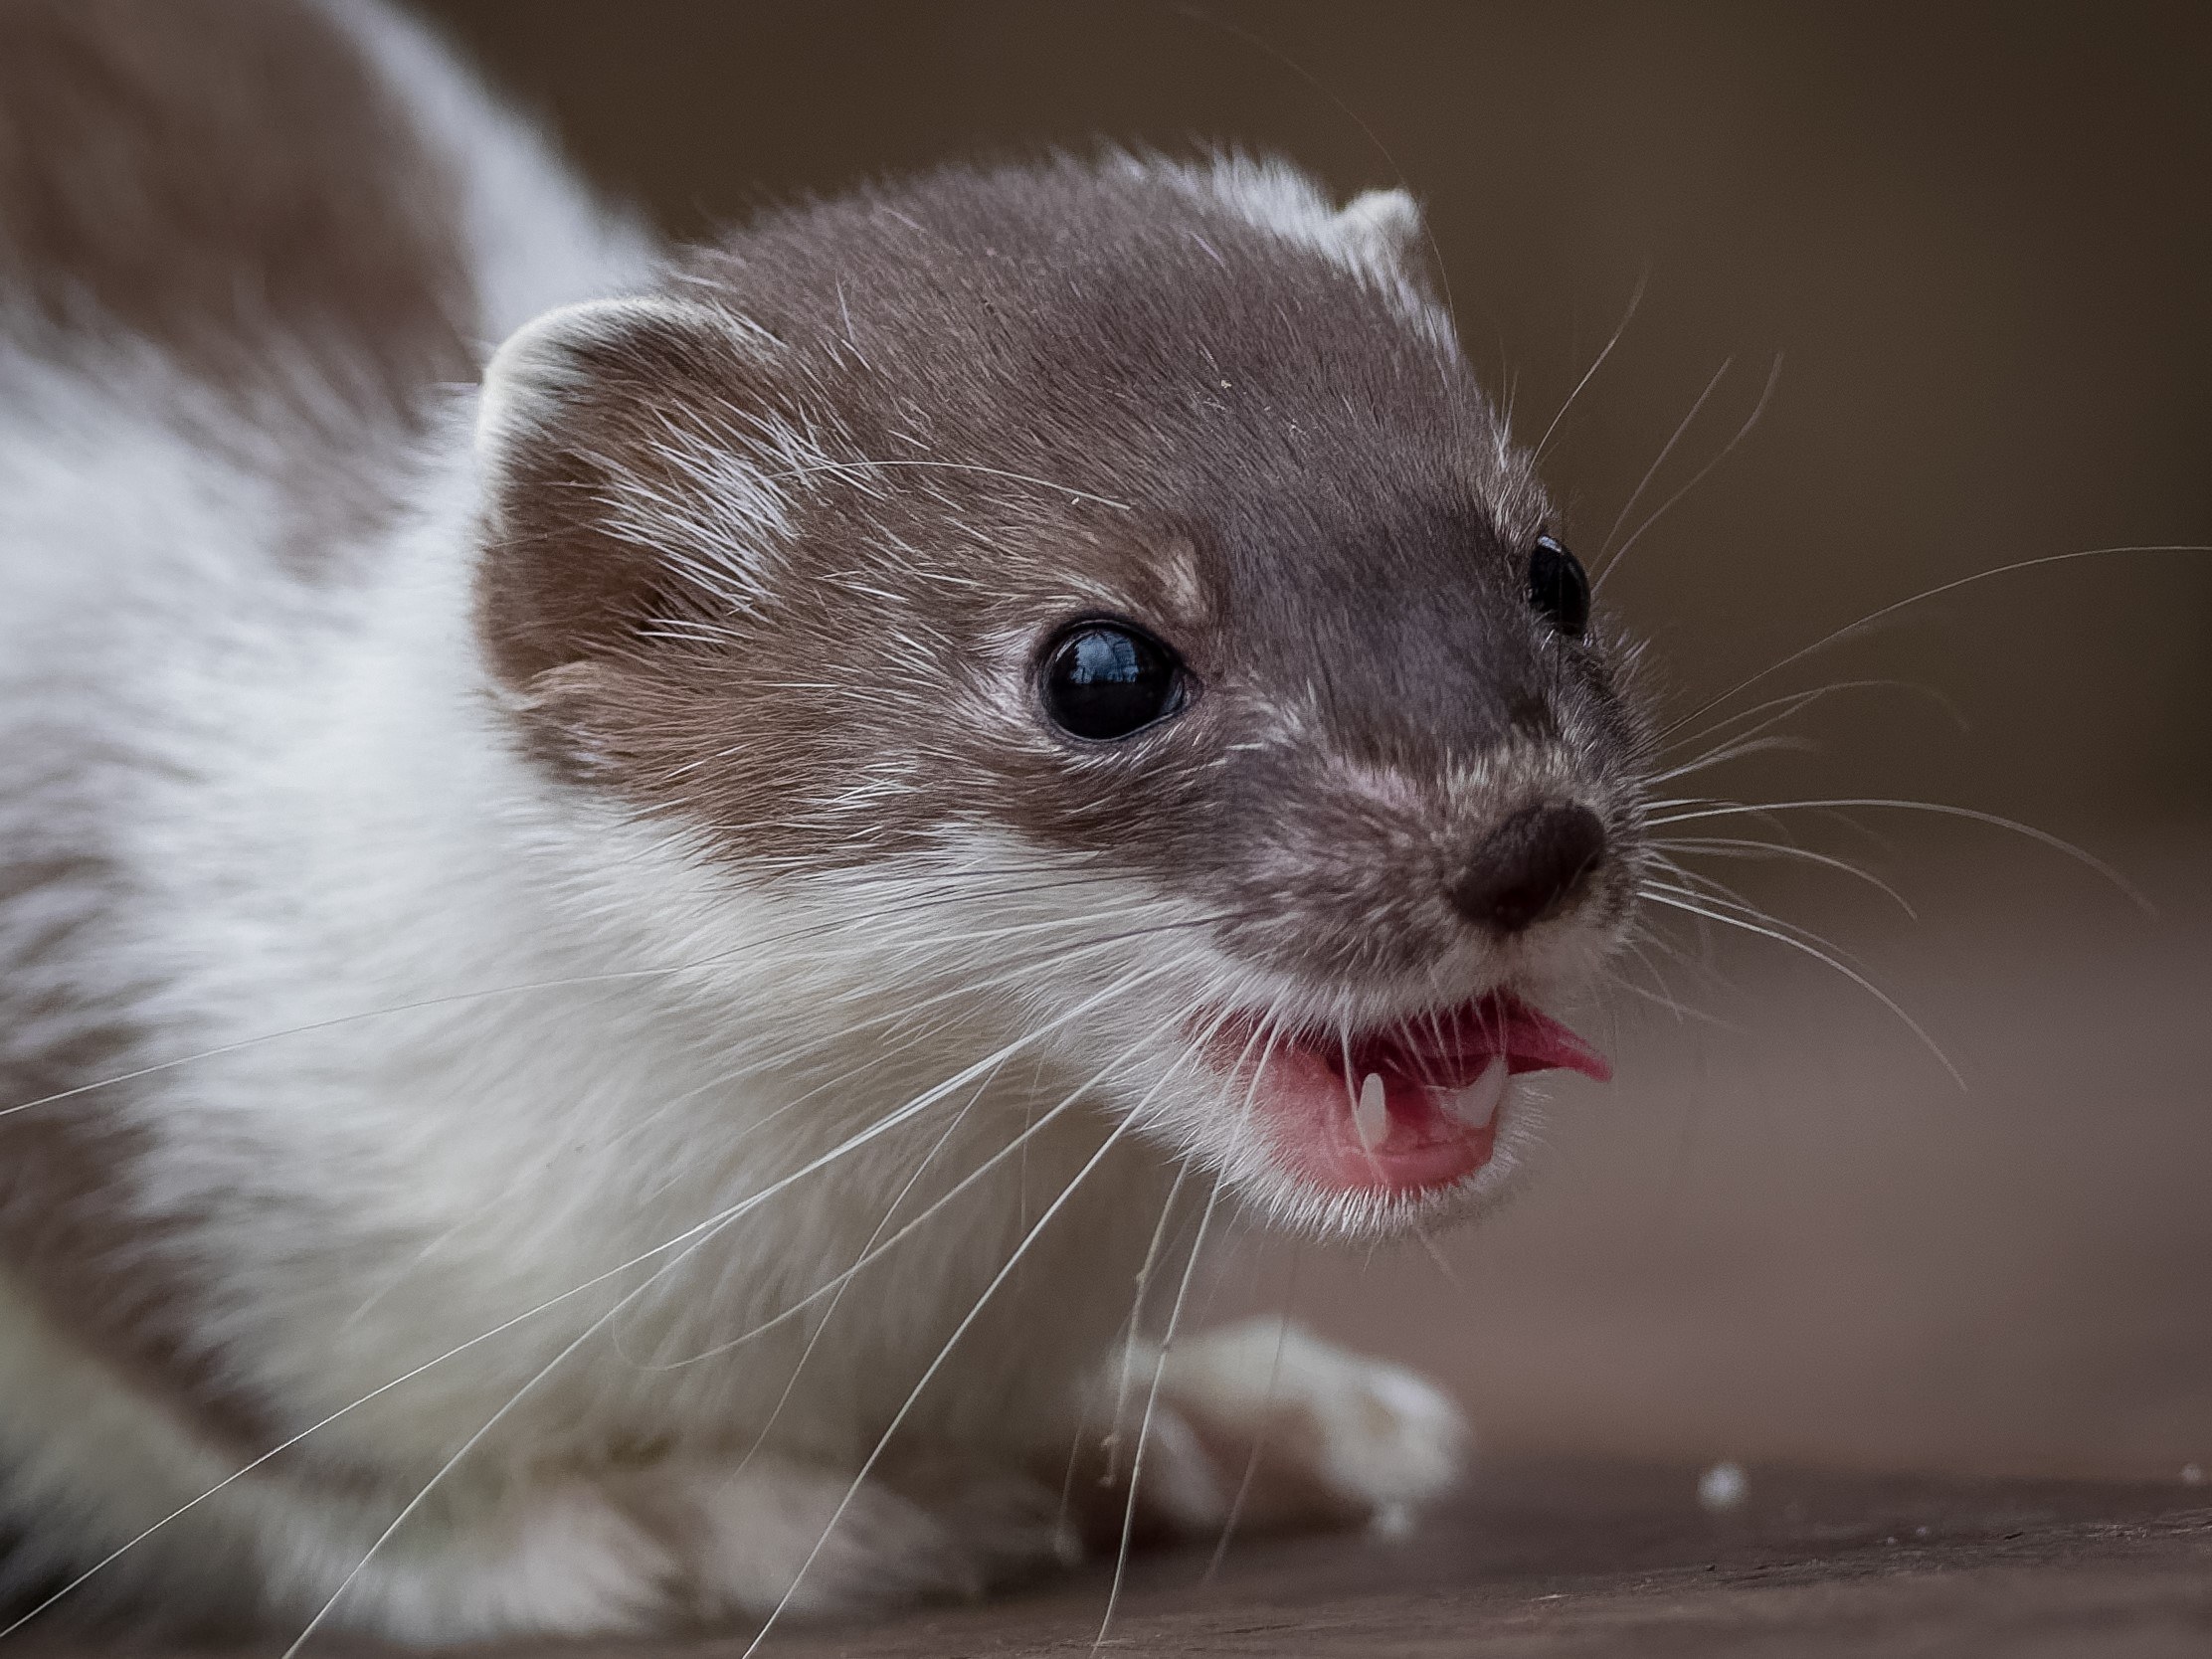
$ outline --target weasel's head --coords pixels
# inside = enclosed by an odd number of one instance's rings
[[[1616,683],[1617,658],[1554,509],[1472,376],[1417,272],[1415,208],[1395,191],[1336,207],[1284,166],[1115,161],[934,177],[776,217],[676,268],[656,292],[552,313],[504,345],[488,372],[478,431],[488,489],[477,628],[527,754],[578,792],[666,829],[691,877],[687,937],[725,940],[699,995],[727,999],[730,1025],[837,1056],[820,1083],[864,1092],[869,1055],[924,1040],[964,1089],[1004,1072],[1194,1157],[1282,1217],[1376,1231],[1479,1200],[1505,1180],[1531,1071],[1605,1067],[1554,1014],[1622,939],[1636,888],[1648,736]]]

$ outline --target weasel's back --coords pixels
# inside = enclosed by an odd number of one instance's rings
[[[151,1006],[168,989],[147,940],[182,936],[199,959],[222,958],[223,926],[159,901],[205,838],[229,778],[300,707],[315,706],[381,571],[408,580],[390,545],[418,507],[454,386],[472,383],[492,345],[535,311],[604,290],[638,269],[642,239],[600,208],[529,129],[486,97],[424,31],[369,0],[0,0],[0,1393],[20,1401],[53,1313],[73,1347],[186,1406],[209,1382],[189,1364],[195,1303],[135,1215],[134,1161],[143,1151],[130,1088],[102,1088],[44,1110],[7,1109],[116,1077],[142,1052],[177,1053]],[[19,1440],[0,1450],[0,1487],[40,1461]],[[0,1603],[19,1582],[0,1536]]]
[[[536,309],[598,290],[638,262],[638,238],[596,206],[523,125],[492,104],[421,30],[377,5],[346,0],[5,0],[0,5],[0,335],[47,358],[87,344],[152,346],[198,382],[252,399],[297,399],[303,383],[351,404],[419,411],[429,388],[471,380],[488,348]]]
[[[475,303],[460,229],[461,185],[346,25],[320,7],[279,0],[14,0],[0,8],[0,284],[10,300],[7,328],[59,345],[75,340],[143,342],[159,348],[195,377],[230,391],[277,391],[303,373],[405,406],[422,386],[470,376]]]

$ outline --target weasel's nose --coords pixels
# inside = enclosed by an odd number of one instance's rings
[[[1606,856],[1606,834],[1601,821],[1585,807],[1567,805],[1544,805],[1525,808],[1505,820],[1474,849],[1466,868],[1449,889],[1453,904],[1470,920],[1504,934],[1515,934],[1557,914],[1585,889]]]

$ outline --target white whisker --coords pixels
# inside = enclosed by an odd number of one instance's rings
[[[2148,898],[2115,868],[2077,844],[2029,825],[1996,814],[1943,804],[1882,798],[1838,798],[1834,799],[1751,804],[1720,804],[1700,810],[1681,812],[1647,821],[1652,829],[1665,828],[1677,824],[1732,816],[1768,815],[1792,811],[1874,809],[1906,811],[1954,818],[2005,830],[2069,856],[2106,879],[2149,917],[2158,914]]]
[[[1735,451],[1756,426],[1778,382],[1782,359],[1778,355],[1771,366],[1767,380],[1754,407],[1729,443],[1690,479],[1649,515],[1612,555],[1592,582],[1592,593],[1597,593],[1638,541],[1670,510],[1701,483]]]
[[[1541,461],[1551,441],[1584,389],[1602,367],[1624,335],[1643,298],[1650,275],[1648,263],[1639,276],[1619,324],[1570,392],[1531,452],[1533,461]]]
[[[1131,1129],[1154,1094],[1165,1084],[1165,1077],[1125,1115],[1020,1239],[1005,1264],[987,1285],[918,1380],[860,1467],[822,1534],[753,1640],[744,1651],[743,1659],[752,1659],[771,1632],[894,1436],[962,1338],[1014,1271],[1033,1242]]]
[[[1899,906],[1910,919],[1919,920],[1918,910],[1895,886],[1874,873],[1843,858],[1791,844],[1737,837],[1696,836],[1656,839],[1650,843],[1656,850],[1696,852],[1718,857],[1793,859],[1835,869],[1877,888]]]
[[[1598,550],[1601,560],[1608,554],[1623,525],[1672,453],[1733,366],[1733,357],[1726,360],[1711,378],[1618,512]],[[1602,580],[1610,564],[1600,566],[1592,585],[1593,594]]]
[[[318,1419],[150,1524],[0,1629],[1,1640],[91,1579],[128,1552],[256,1470],[344,1417],[461,1355],[645,1263],[713,1233],[863,1145],[880,1137],[1017,1052],[1091,1011],[1107,999],[1169,973],[1165,966],[1132,976],[998,1050],[776,1182],[680,1232],[450,1348]]]
[[[1678,724],[1691,720],[1830,645],[1846,641],[1905,609],[1997,577],[2081,560],[2129,553],[2212,553],[2212,544],[2123,544],[2032,557],[1952,579],[1884,606],[1825,635],[1751,675],[1689,712]]]
[[[1691,913],[1778,941],[1819,960],[1872,995],[1913,1031],[1942,1065],[1962,1092],[1969,1091],[1964,1077],[1927,1030],[1887,994],[1857,970],[1830,957],[1814,947],[1778,929],[1762,925],[1668,894],[1646,892],[1651,902]]]
[[[1194,1275],[1221,1194],[1221,1182],[1216,1178],[1211,1188],[1182,1276],[1155,1363],[1153,1376],[1133,1448],[1128,1491],[1115,1567],[1105,1610],[1092,1649],[1094,1654],[1104,1642],[1123,1587],[1133,1538],[1145,1453],[1165,1374]]]

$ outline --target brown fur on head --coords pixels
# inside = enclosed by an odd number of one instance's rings
[[[1632,887],[1645,734],[1616,688],[1605,642],[1565,633],[1530,600],[1530,556],[1554,513],[1405,258],[1412,206],[1393,193],[1333,210],[1289,170],[1229,162],[1207,168],[1119,159],[988,172],[957,170],[773,217],[677,266],[655,293],[547,317],[500,352],[479,428],[490,483],[478,627],[533,749],[571,778],[698,830],[738,875],[862,870],[976,830],[1116,875],[1208,921],[1210,949],[1248,978],[1236,991],[1374,1018],[1588,961],[1623,925]],[[1182,712],[1120,743],[1084,742],[1055,727],[1040,704],[1039,659],[1058,632],[1087,617],[1131,623],[1174,649],[1186,673]],[[1565,802],[1596,815],[1608,851],[1570,917],[1501,943],[1450,897],[1488,835],[1517,811]]]

